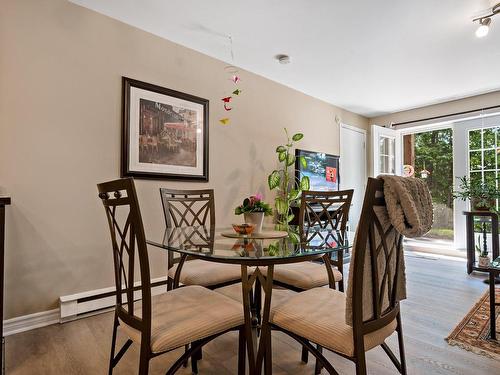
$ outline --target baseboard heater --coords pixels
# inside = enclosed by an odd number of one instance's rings
[[[110,287],[101,289],[74,294],[60,297],[60,322],[62,323],[89,316],[109,311],[116,305],[116,287]],[[152,296],[161,294],[166,292],[166,286],[167,282],[165,277],[151,280],[151,292]],[[134,283],[134,300],[138,300],[141,298],[140,289],[140,282]],[[124,301],[126,300],[126,296],[124,296]]]

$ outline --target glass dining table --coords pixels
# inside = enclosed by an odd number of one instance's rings
[[[179,280],[182,269],[186,262],[193,258],[213,262],[240,265],[243,308],[245,323],[245,334],[247,342],[247,351],[250,374],[261,374],[263,367],[265,374],[271,374],[272,363],[271,352],[271,327],[269,323],[273,285],[273,272],[276,265],[310,261],[319,261],[324,263],[328,275],[330,287],[335,288],[335,283],[331,260],[344,255],[351,248],[352,236],[351,232],[317,227],[312,227],[301,230],[292,226],[287,227],[285,231],[274,228],[265,228],[260,234],[238,235],[230,228],[213,228],[202,226],[191,226],[187,227],[167,228],[161,238],[148,240],[148,244],[177,254],[178,263],[173,282],[174,288],[179,287]],[[265,296],[261,306],[262,291]],[[261,332],[258,341],[256,331]],[[259,330],[255,330],[257,321]],[[258,289],[259,293],[252,293]],[[258,312],[254,306],[258,305]],[[258,304],[253,303],[258,299]]]

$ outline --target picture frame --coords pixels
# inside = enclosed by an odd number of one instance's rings
[[[129,176],[140,179],[151,179],[209,181],[209,100],[163,87],[122,76],[122,138],[121,171],[122,177]]]

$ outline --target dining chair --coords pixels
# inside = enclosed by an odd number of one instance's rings
[[[347,227],[349,212],[353,194],[353,190],[344,190],[342,191],[304,191],[302,194],[299,213],[299,234],[302,242],[309,243],[314,240],[329,240],[323,237],[323,233],[317,229],[327,229],[345,231]],[[299,292],[321,286],[329,285],[328,273],[326,267],[321,262],[304,262],[277,266],[274,271],[274,280],[276,284]],[[343,274],[343,254],[335,253],[336,259],[330,257],[328,260],[332,266],[335,281],[338,285],[340,291],[344,291]]]
[[[390,223],[383,193],[383,180],[369,178],[360,219],[356,234],[350,267],[347,294],[328,288],[314,288],[298,294],[272,310],[271,319],[273,328],[285,332],[308,349],[317,359],[315,374],[320,373],[322,366],[331,374],[339,374],[322,354],[322,347],[354,362],[357,375],[367,373],[365,352],[380,345],[401,374],[406,374],[406,366],[399,300],[405,287],[404,262],[402,242],[403,237]],[[399,350],[399,361],[384,340],[397,331]],[[316,349],[311,343],[318,344]]]
[[[243,328],[244,320],[242,310],[242,305],[229,298],[201,286],[189,286],[177,289],[152,297],[151,292],[151,279],[147,246],[143,224],[133,179],[127,178],[103,183],[97,185],[100,198],[104,206],[110,232],[113,254],[116,291],[116,297],[109,369],[109,375],[131,345],[135,343],[140,346],[139,375],[148,374],[150,359],[178,348],[190,345],[189,349],[168,369],[167,374],[173,374],[205,344],[220,335],[233,330],[239,330],[239,349],[238,372],[244,375],[245,367],[245,340]],[[115,354],[118,326],[129,337],[120,350]],[[197,368],[193,364],[193,372],[197,372]]]
[[[208,228],[212,231],[215,227],[215,204],[214,193],[212,189],[198,190],[183,190],[160,188],[160,192],[166,224],[168,228],[181,227],[197,227]],[[241,270],[238,265],[226,264],[211,262],[207,262],[197,259],[187,260],[183,266],[179,278],[179,282],[183,285],[199,285],[214,289],[235,283],[241,281]],[[167,289],[171,290],[174,284],[174,280],[179,261],[179,257],[175,257],[174,252],[168,251],[168,280]]]

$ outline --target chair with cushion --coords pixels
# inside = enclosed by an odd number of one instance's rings
[[[139,375],[148,374],[150,360],[156,356],[190,344],[189,349],[168,369],[167,374],[172,374],[205,344],[221,334],[233,330],[240,330],[238,372],[244,375],[245,367],[245,341],[243,327],[244,322],[242,305],[229,298],[201,286],[189,286],[173,290],[154,297],[151,296],[151,279],[145,234],[133,179],[127,178],[96,185],[105,210],[110,232],[113,252],[116,292],[116,301],[109,368],[109,375],[131,345],[136,342],[140,347]],[[118,326],[129,338],[121,349],[115,353]],[[197,371],[195,362],[193,372]],[[138,281],[140,286],[133,286]]]
[[[200,190],[181,190],[161,188],[160,191],[166,224],[168,228],[181,227],[200,227],[200,231],[208,228],[209,232],[207,238],[207,242],[213,241],[213,230],[215,227],[215,212],[214,193],[212,189]],[[212,289],[224,286],[241,281],[241,268],[237,265],[208,262],[197,259],[188,260],[184,263],[179,276],[179,282],[184,285],[200,285]],[[168,252],[168,290],[172,290],[175,274],[178,266],[179,258],[172,252]],[[212,232],[212,238],[209,237]]]
[[[366,365],[365,352],[380,345],[401,374],[406,374],[406,369],[399,301],[405,298],[405,286],[404,261],[402,243],[403,237],[392,225],[388,216],[387,206],[384,198],[382,180],[370,178],[368,183],[360,220],[358,225],[350,267],[347,294],[328,288],[314,288],[298,294],[272,310],[271,319],[273,327],[288,334],[304,346],[317,358],[316,373],[323,367],[331,374],[337,374],[336,370],[321,353],[323,347],[354,362],[356,366],[356,374],[366,374]],[[384,340],[397,331],[399,348],[399,361]],[[316,349],[311,343],[318,344]]]
[[[304,191],[302,195],[298,222],[301,241],[309,243],[316,240],[324,241],[328,241],[318,229],[329,229],[345,231],[347,227],[348,218],[353,192],[353,190],[324,192],[316,191]],[[324,264],[317,262],[303,262],[276,266],[274,272],[274,280],[277,285],[283,286],[296,291],[302,291],[321,286],[329,285],[329,280],[327,270]],[[331,258],[327,260],[334,266],[333,270],[335,282],[339,283],[339,290],[344,291],[343,276],[343,258],[342,254],[335,254],[336,259]]]

